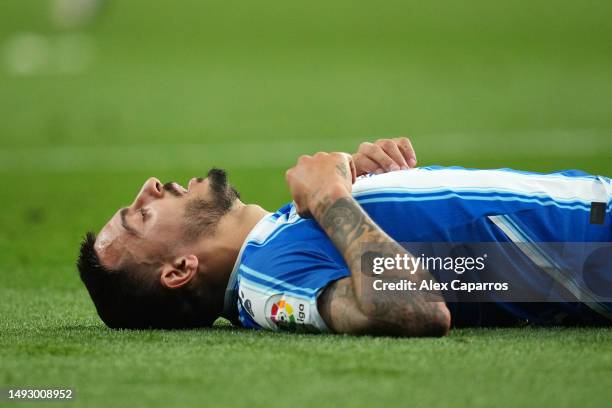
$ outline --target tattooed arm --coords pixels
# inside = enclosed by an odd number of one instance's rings
[[[295,167],[289,170],[286,175],[298,212],[302,215],[313,216],[325,231],[344,258],[351,272],[351,277],[340,280],[330,285],[319,298],[320,311],[325,321],[336,332],[345,333],[407,336],[434,336],[447,334],[450,324],[450,316],[442,297],[418,291],[387,291],[373,292],[371,285],[372,279],[372,270],[363,270],[367,265],[362,265],[362,244],[375,244],[375,256],[391,256],[408,254],[405,249],[390,237],[372,220],[352,197],[350,193],[355,174],[349,156],[339,153],[319,153],[314,156],[302,156]],[[412,274],[404,270],[385,271],[384,279],[404,279],[416,282],[434,279],[428,271],[421,269]]]

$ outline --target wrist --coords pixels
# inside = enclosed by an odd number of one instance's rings
[[[320,217],[332,205],[338,200],[342,198],[352,197],[350,192],[344,185],[337,183],[339,184],[334,184],[326,185],[318,190],[313,200],[310,200],[310,213],[316,218]]]

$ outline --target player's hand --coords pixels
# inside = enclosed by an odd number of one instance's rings
[[[409,139],[404,137],[389,139],[380,139],[373,143],[365,142],[360,145],[357,152],[352,155],[354,161],[358,176],[365,174],[372,173],[379,174],[403,169],[407,169],[415,167],[417,163],[416,154]]]
[[[286,172],[286,180],[295,203],[298,214],[303,217],[309,217],[316,214],[317,210],[322,208],[322,206],[340,197],[350,195],[356,176],[356,170],[351,155],[344,153],[328,153],[320,152],[312,156],[304,155],[299,158],[297,164]]]

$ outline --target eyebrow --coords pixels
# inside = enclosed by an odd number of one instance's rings
[[[140,234],[139,232],[127,223],[126,216],[129,210],[129,208],[121,208],[120,213],[121,224],[124,229],[125,229],[130,233],[134,235],[139,236]]]

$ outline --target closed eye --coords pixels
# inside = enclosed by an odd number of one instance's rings
[[[147,213],[146,209],[142,208],[141,207],[140,212],[142,216],[143,221],[146,220],[147,214]]]

